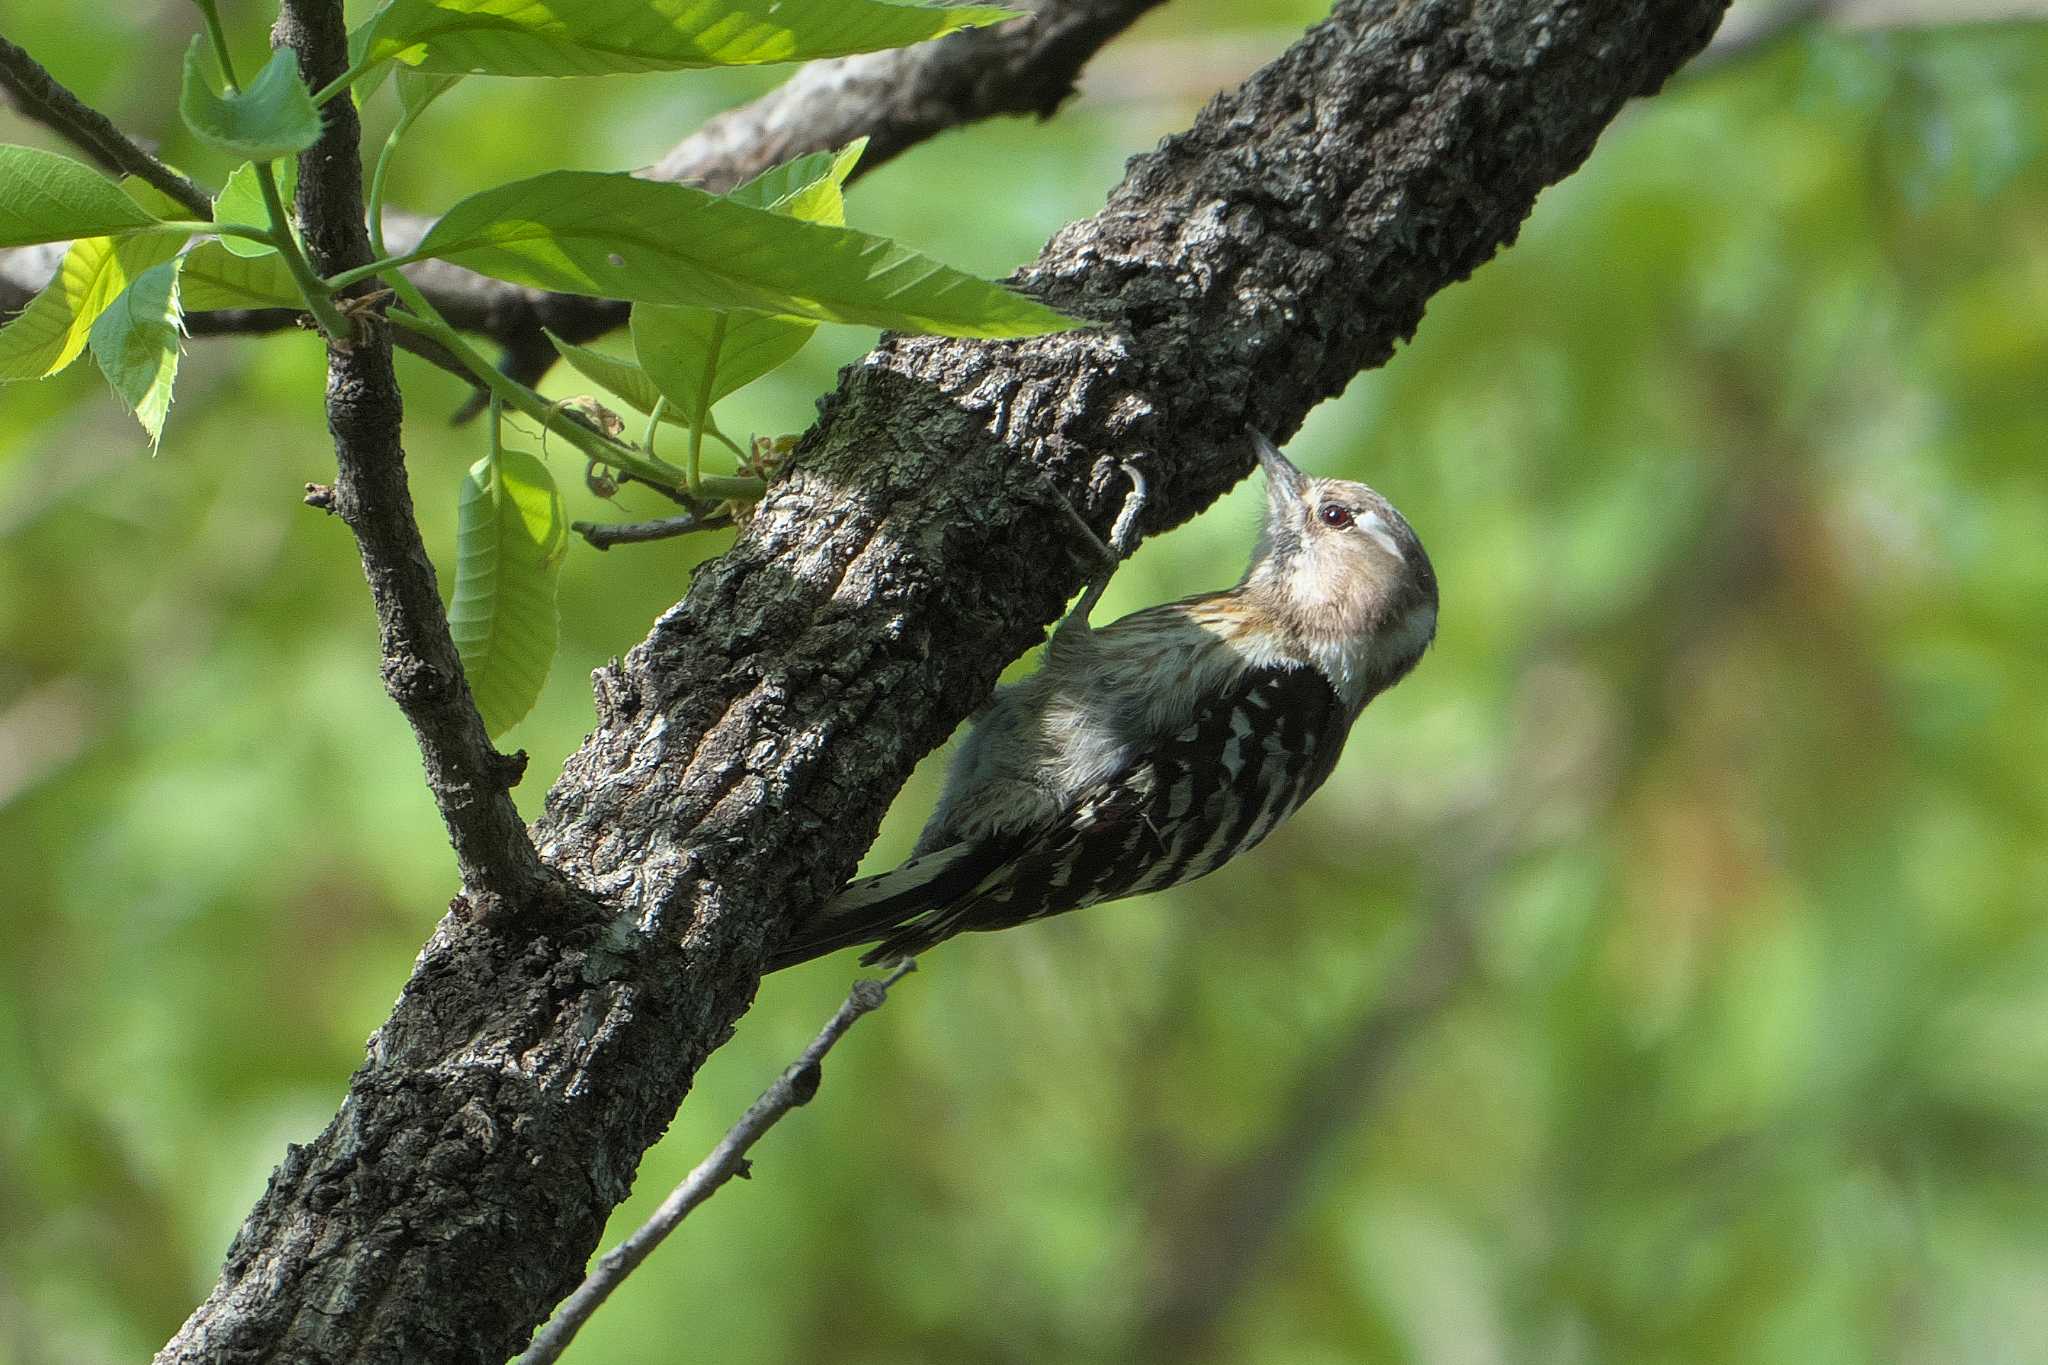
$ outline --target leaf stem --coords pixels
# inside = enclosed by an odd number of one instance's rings
[[[368,227],[374,251],[379,259],[387,256],[382,220],[386,174],[400,141],[427,106],[423,103],[406,108],[387,137],[378,157],[371,180],[367,210]]]
[[[310,311],[326,335],[332,339],[347,339],[354,331],[335,303],[332,289],[311,267],[290,231],[290,219],[283,203],[272,163],[258,160],[254,165],[260,190],[272,223],[273,244],[296,283]]]
[[[230,94],[240,89],[235,73],[230,50],[215,0],[193,0],[202,13],[212,47],[220,67],[224,86]]]
[[[383,274],[388,271],[395,273],[398,268],[425,258],[423,253],[414,252],[392,256],[385,256],[361,266],[340,272],[325,281],[328,289],[338,291],[364,279]]]
[[[164,220],[139,232],[175,232],[186,236],[199,235],[231,236],[259,242],[273,247],[277,244],[275,234],[270,228],[247,224],[214,222],[202,220]]]
[[[316,107],[321,106],[331,99],[347,90],[378,62],[367,59],[350,67],[328,84],[312,95],[312,101]]]
[[[702,442],[711,403],[711,394],[720,353],[727,328],[728,316],[722,311],[716,314],[707,348],[707,357],[697,403],[692,416],[687,456],[688,491],[694,496],[700,494]]]
[[[466,370],[504,403],[566,438],[589,458],[660,487],[683,488],[686,472],[647,453],[614,441],[575,420],[558,421],[558,409],[539,394],[494,367],[435,312],[412,283],[394,270],[386,280],[411,311],[388,313],[391,323],[432,338],[444,346]],[[757,500],[765,489],[765,481],[748,477],[709,477],[701,480],[703,497]]]
[[[641,445],[645,452],[651,456],[655,453],[655,448],[657,432],[668,403],[666,395],[658,396],[649,414]]]

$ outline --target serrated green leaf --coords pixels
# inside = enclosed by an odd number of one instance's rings
[[[561,171],[498,187],[460,201],[429,230],[415,254],[446,259],[485,274],[550,290],[653,303],[732,309],[957,336],[1008,338],[1065,330],[1082,324],[1020,294],[953,269],[887,239],[844,227],[806,222],[684,186],[644,181],[627,175]]]
[[[23,146],[0,145],[0,248],[87,237],[121,235],[154,226],[159,222],[112,182],[82,164],[61,155]]]
[[[614,394],[643,415],[651,415],[663,395],[652,379],[632,360],[565,341],[550,331],[545,332],[561,358],[586,379]],[[684,413],[672,404],[663,410],[663,420],[679,425],[688,425]]]
[[[228,309],[280,307],[304,309],[304,300],[283,260],[274,252],[258,257],[241,257],[228,250],[218,238],[202,242],[185,255],[181,273],[181,300],[186,311],[198,312]]]
[[[141,423],[153,446],[159,441],[177,372],[182,334],[179,289],[180,257],[144,270],[100,315],[90,328],[89,345],[101,370]]]
[[[97,237],[74,240],[52,280],[19,315],[0,328],[0,381],[42,378],[62,371],[84,351],[94,322],[138,276],[176,255],[183,242],[173,234],[145,234],[119,238]]]
[[[538,698],[552,663],[558,642],[557,585],[569,538],[565,508],[546,465],[530,453],[505,449],[478,461],[466,474],[459,497],[457,564],[448,621],[471,689],[488,731],[495,738],[525,716]]]
[[[253,161],[270,161],[306,150],[318,140],[322,131],[321,117],[299,75],[294,52],[280,47],[245,89],[217,96],[201,71],[202,39],[195,36],[186,52],[179,113],[189,128],[203,141],[221,151]]]
[[[245,162],[231,173],[221,191],[214,200],[213,221],[217,223],[235,223],[262,226],[269,222],[268,211],[253,162]],[[225,250],[235,255],[253,258],[274,253],[275,248],[247,238],[224,236],[219,239]],[[279,162],[276,171],[281,199],[288,205],[292,202],[296,187],[297,163],[296,158],[286,158]]]
[[[636,304],[631,313],[631,333],[641,369],[676,409],[693,415],[790,359],[801,350],[815,332],[815,323],[753,313],[717,311],[690,307]]]
[[[571,76],[799,61],[904,46],[960,29],[1018,17],[1022,11],[989,5],[939,7],[860,0],[585,0],[579,3],[547,5],[528,0],[390,0],[350,37],[351,65],[395,59],[425,71],[520,76]]]
[[[842,187],[869,143],[863,136],[836,152],[815,152],[777,165],[728,192],[726,197],[736,202],[777,211],[807,221],[843,225],[845,221]]]

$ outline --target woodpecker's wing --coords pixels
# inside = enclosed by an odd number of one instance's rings
[[[1205,875],[1263,839],[1329,777],[1351,717],[1321,673],[1305,665],[1249,669],[1235,687],[1199,708],[1191,724],[1142,753],[1123,772],[1086,790],[1065,810],[1027,831],[933,850],[886,874],[853,883],[779,953],[772,965],[789,965],[853,943],[882,940],[863,960],[873,963],[913,955],[961,931],[996,929],[1185,882]]]
[[[1012,839],[970,844],[957,844],[912,858],[891,871],[851,882],[818,915],[798,928],[770,959],[767,970],[779,970],[853,945],[870,942],[936,907],[969,897],[1013,853],[1018,841]]]

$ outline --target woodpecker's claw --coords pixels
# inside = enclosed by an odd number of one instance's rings
[[[1141,471],[1133,461],[1120,461],[1120,467],[1130,479],[1132,487],[1112,527],[1108,550],[1113,562],[1119,562],[1135,548],[1137,522],[1147,497],[1148,490],[1146,481]]]
[[[1087,630],[1089,616],[1103,594],[1117,567],[1135,546],[1138,518],[1147,497],[1147,485],[1142,473],[1133,462],[1126,460],[1119,465],[1129,478],[1132,486],[1112,526],[1109,543],[1105,546],[1082,521],[1081,525],[1104,559],[1104,567],[1091,581],[1076,605],[1060,623],[1058,633],[1072,629]]]

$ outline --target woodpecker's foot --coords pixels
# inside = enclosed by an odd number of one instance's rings
[[[1138,519],[1147,497],[1147,484],[1141,472],[1132,461],[1121,461],[1120,466],[1131,482],[1131,488],[1111,528],[1109,543],[1105,546],[1076,514],[1074,520],[1080,524],[1103,561],[1103,567],[1092,579],[1080,599],[1060,624],[1058,631],[1071,629],[1086,630],[1090,614],[1106,589],[1117,567],[1136,545]]]
[[[1106,548],[1113,567],[1135,548],[1138,518],[1147,499],[1148,487],[1142,472],[1133,461],[1120,461],[1120,467],[1131,481],[1131,488],[1112,527],[1109,544]]]

